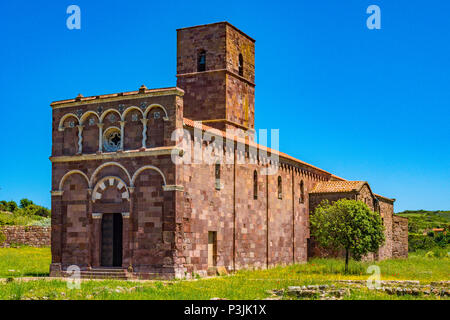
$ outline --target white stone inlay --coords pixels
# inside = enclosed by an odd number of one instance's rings
[[[103,181],[99,186],[100,189],[103,190],[107,187],[105,185]]]
[[[120,190],[124,187],[124,184],[121,182],[119,182],[117,186],[117,189]]]

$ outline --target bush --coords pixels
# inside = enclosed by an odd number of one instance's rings
[[[6,238],[6,237],[2,231],[0,229],[0,245],[1,245],[5,242]]]
[[[408,238],[409,246],[409,251],[412,252],[419,250],[427,250],[429,251],[435,248],[443,248],[447,246],[450,242],[450,237],[443,234],[439,234],[433,237],[427,235],[415,234],[409,234]]]
[[[44,207],[33,204],[29,204],[24,210],[24,214],[27,215],[32,216],[49,217],[50,215],[50,210],[49,210]]]
[[[7,204],[7,211],[12,212],[14,212],[18,207],[17,203],[14,201],[9,201]]]
[[[25,199],[21,199],[20,202],[20,208],[24,209],[33,204],[33,201],[32,201],[28,199],[24,198]]]
[[[51,225],[51,218],[43,218],[40,220],[38,220],[31,223],[30,225],[35,226],[46,227],[50,227]]]
[[[409,251],[414,252],[412,251],[423,250],[429,250],[436,246],[433,238],[426,235],[416,234],[409,234],[408,237]]]
[[[23,214],[22,209],[20,209],[14,213],[0,213],[0,226],[17,225],[29,225],[33,223],[34,222],[42,220],[47,218],[45,218],[40,216],[32,215],[27,215]]]

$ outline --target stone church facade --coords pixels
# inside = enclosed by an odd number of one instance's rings
[[[373,258],[407,257],[407,221],[392,214],[395,200],[374,194],[366,182],[348,181],[288,155],[262,146],[254,142],[255,88],[255,41],[227,22],[177,29],[177,86],[172,88],[149,89],[144,86],[135,91],[86,97],[79,95],[74,99],[52,102],[52,156],[52,253],[51,276],[64,275],[70,266],[76,265],[83,271],[105,268],[122,269],[130,275],[143,278],[177,278],[214,273],[217,267],[223,267],[230,271],[245,268],[265,268],[282,264],[303,263],[311,256],[323,254],[309,238],[309,215],[321,200],[347,198],[362,200],[382,216],[386,229],[386,243]],[[209,152],[223,161],[177,163],[177,160],[193,160],[197,154]],[[219,137],[226,141],[219,149],[213,141]],[[182,142],[173,132],[183,132]],[[198,131],[201,137],[208,135],[214,139],[198,139]]]

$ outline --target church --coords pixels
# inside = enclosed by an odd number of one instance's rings
[[[255,40],[227,22],[177,29],[177,85],[169,88],[148,88],[143,85],[135,91],[85,97],[79,94],[76,98],[52,102],[52,183],[51,276],[67,276],[69,267],[77,266],[86,277],[117,277],[151,279],[187,278],[198,275],[216,274],[218,270],[260,269],[280,265],[306,262],[308,258],[327,254],[313,243],[309,230],[309,215],[322,200],[336,201],[341,198],[361,200],[381,215],[385,228],[386,241],[372,259],[407,257],[407,220],[393,214],[394,199],[375,194],[366,181],[349,181],[288,155],[255,142]],[[199,154],[211,154],[215,161],[193,161]]]

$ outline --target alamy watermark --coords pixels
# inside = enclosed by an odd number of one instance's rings
[[[79,267],[76,265],[72,265],[67,268],[67,272],[69,276],[67,281],[67,285],[68,289],[80,289],[81,287],[81,274],[80,267]]]
[[[77,29],[77,30],[81,29],[81,10],[79,6],[75,5],[71,5],[67,7],[66,13],[70,15],[67,19],[66,21],[66,25],[69,30],[72,30]]]
[[[367,14],[371,14],[367,19],[366,24],[368,29],[372,30],[375,29],[381,29],[381,10],[379,6],[375,5],[371,5],[367,8],[366,12]]]
[[[375,265],[371,265],[367,268],[366,273],[371,274],[372,274],[368,279],[366,283],[367,287],[370,289],[380,289],[381,287],[381,271],[379,266]]]

